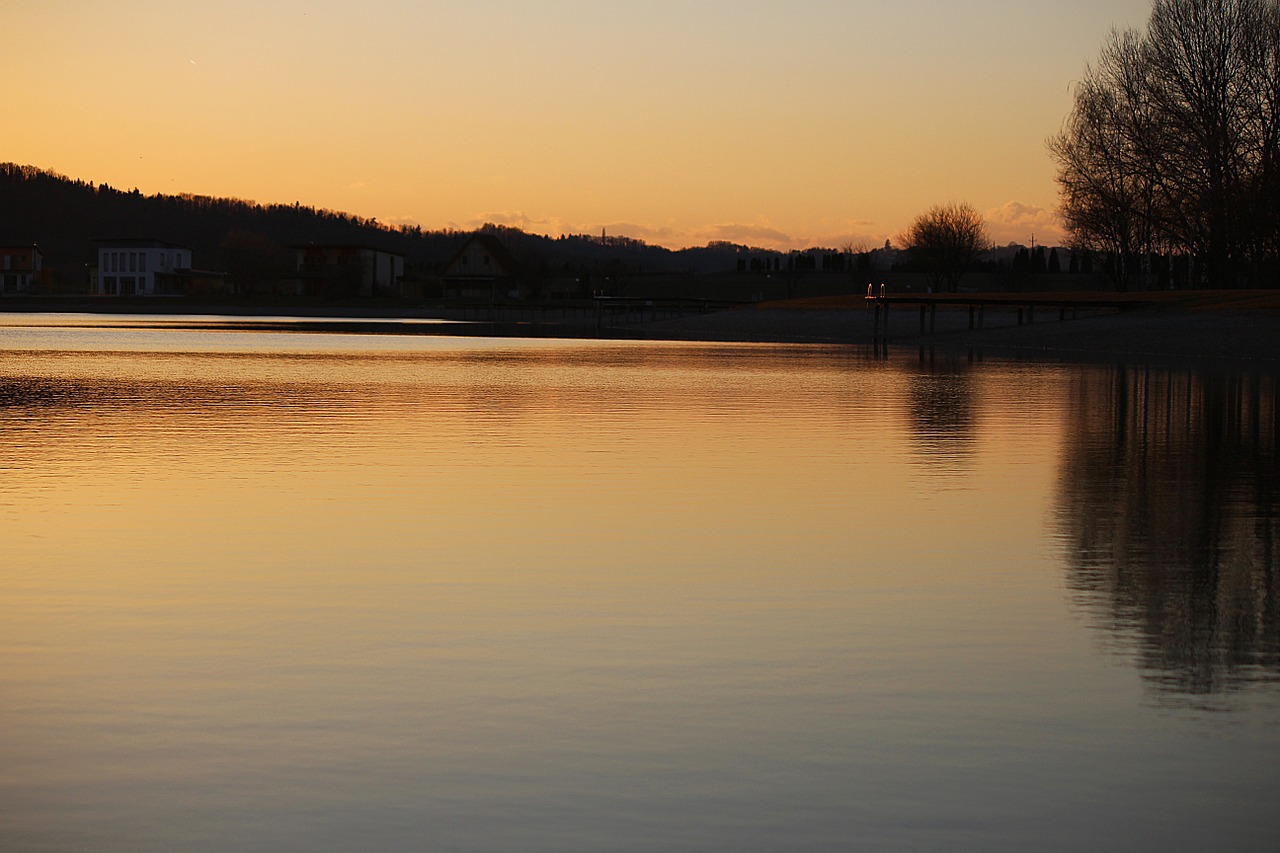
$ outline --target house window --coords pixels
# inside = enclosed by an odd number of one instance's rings
[[[145,273],[147,265],[147,255],[144,251],[143,253],[139,253],[138,264],[138,270]]]

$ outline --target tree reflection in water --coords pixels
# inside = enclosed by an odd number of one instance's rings
[[[1180,372],[1144,367],[1119,366],[1079,372],[1071,388],[1058,509],[1059,528],[1070,553],[1069,586],[1078,604],[1112,637],[1116,650],[1135,657],[1147,680],[1166,698],[1223,696],[1257,681],[1280,680],[1280,603],[1275,575],[1280,509],[1277,481],[1277,381],[1274,375]]]
[[[931,358],[927,362],[922,359],[919,369],[908,373],[908,400],[909,434],[914,450],[912,460],[923,465],[932,473],[943,477],[967,473],[972,466],[976,447],[976,394],[971,364],[956,358]]]

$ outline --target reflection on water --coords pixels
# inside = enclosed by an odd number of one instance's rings
[[[0,329],[0,850],[392,850],[1269,849],[1280,826],[1272,807],[1280,788],[1271,757],[1280,745],[1272,548],[1275,518],[1275,381],[1067,367],[873,358],[846,348],[319,335],[213,329]],[[1212,707],[1147,702],[1144,677],[1168,696],[1213,696]],[[1099,635],[1121,654],[1099,654]]]
[[[1277,392],[1275,376],[1181,372],[1122,367],[1079,371],[1069,391],[1069,439],[1063,453],[1059,520],[1071,550],[1070,586],[1095,623],[1116,634],[1116,645],[1136,658],[1149,680],[1167,694],[1215,695],[1262,678],[1280,678],[1280,591],[1275,574],[1280,517],[1280,470],[1277,458]]]
[[[973,365],[957,358],[932,359],[922,362],[909,375],[909,412],[911,432],[921,463],[928,469],[944,475],[964,471],[975,451],[976,434]]]

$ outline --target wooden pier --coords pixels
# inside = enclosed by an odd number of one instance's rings
[[[869,286],[865,299],[867,310],[872,314],[873,334],[878,339],[888,337],[890,310],[897,308],[896,313],[918,307],[919,335],[935,334],[937,307],[966,309],[968,314],[968,330],[984,329],[986,308],[996,308],[1016,312],[1018,325],[1034,323],[1037,311],[1056,311],[1058,320],[1074,319],[1080,310],[1101,311],[1123,311],[1151,304],[1144,294],[1111,294],[1069,295],[994,293],[972,294],[887,294],[882,287],[880,294],[874,294]]]

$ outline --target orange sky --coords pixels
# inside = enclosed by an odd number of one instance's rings
[[[723,239],[774,248],[882,243],[935,202],[967,201],[986,214],[996,242],[1056,241],[1054,170],[1043,145],[1070,110],[1070,88],[1113,26],[1142,26],[1150,9],[1148,0],[982,0],[959,5],[928,0],[700,0],[632,2],[367,0],[356,2],[133,0],[5,0],[6,49],[0,53],[7,117],[1,158],[148,194],[184,192],[313,205],[431,229],[497,222],[544,234],[609,232],[678,248]]]

